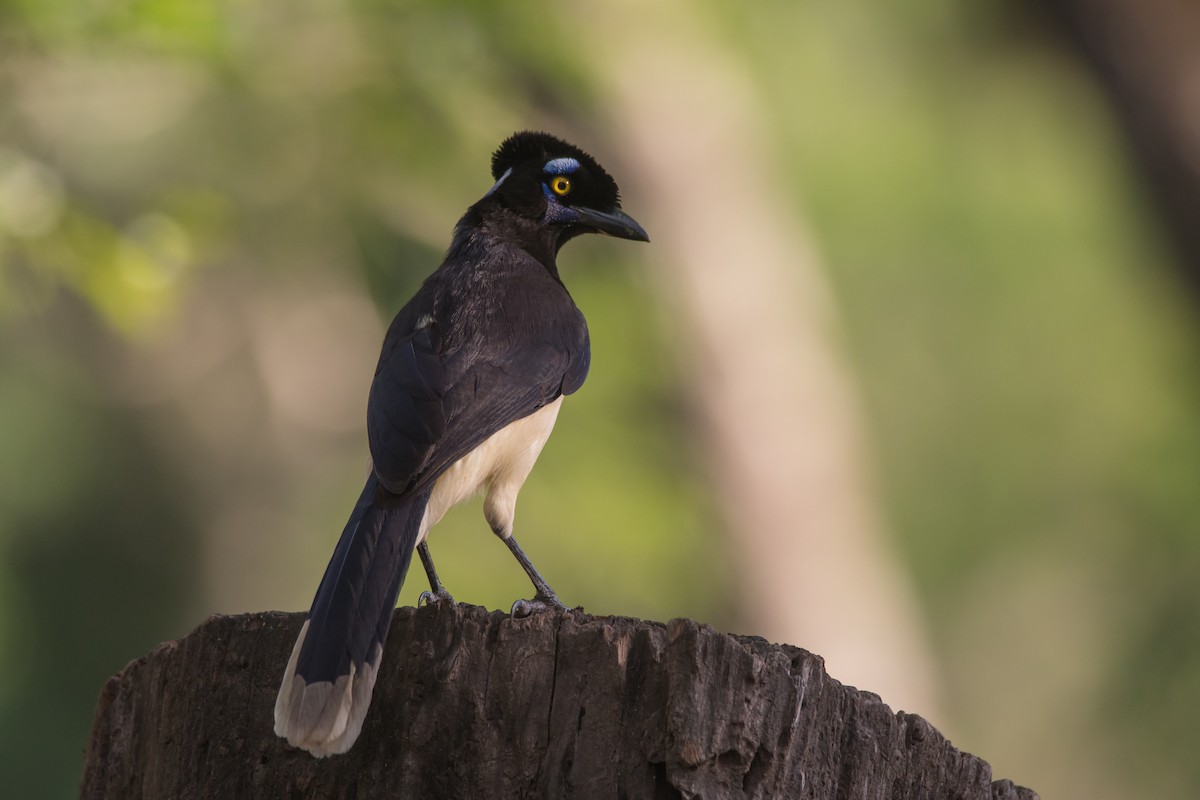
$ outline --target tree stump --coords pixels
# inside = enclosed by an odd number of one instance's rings
[[[965,800],[1024,800],[1038,795],[1006,781],[992,781],[988,763],[955,749],[920,716],[893,712],[875,695],[842,685],[827,675],[821,658],[800,649],[755,638],[722,634],[688,619],[659,623],[569,611],[517,619],[469,605],[397,609],[370,711],[359,740],[347,754],[320,760],[291,748],[273,734],[273,708],[278,685],[303,614],[267,613],[212,618],[179,642],[164,643],[108,681],[99,698],[81,786],[83,798],[557,798],[953,798]]]

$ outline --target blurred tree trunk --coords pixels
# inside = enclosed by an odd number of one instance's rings
[[[1108,94],[1128,134],[1137,161],[1145,172],[1166,224],[1177,247],[1184,276],[1196,299],[1200,301],[1200,5],[1193,0],[1049,0],[1044,7],[1049,8],[1094,68]]]
[[[839,344],[835,309],[818,260],[771,158],[760,103],[740,64],[681,7],[627,5],[626,14],[604,15],[637,22],[587,38],[604,45],[592,55],[625,162],[620,173],[644,200],[638,211],[652,236],[665,306],[680,320],[680,345],[689,383],[685,388],[698,426],[698,442],[729,531],[739,573],[735,596],[748,629],[777,641],[797,641],[821,651],[840,676],[856,684],[873,686],[888,702],[938,715],[934,671],[915,597],[906,572],[890,547],[869,475],[857,399]],[[581,6],[573,28],[595,27]]]
[[[824,673],[822,659],[800,649],[717,633],[686,619],[658,624],[622,618],[592,618],[577,612],[539,614],[519,621],[472,605],[397,610],[371,709],[359,740],[347,754],[320,760],[287,746],[271,729],[275,692],[303,615],[274,613],[213,618],[181,641],[162,645],[109,681],[101,696],[88,746],[81,796],[86,800],[283,798],[404,798],[629,797],[958,798],[962,800],[1031,800],[1036,794],[992,778],[988,763],[953,748],[929,723],[914,714],[894,714],[874,695],[843,686]]]

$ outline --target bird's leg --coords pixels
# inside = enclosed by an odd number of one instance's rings
[[[421,594],[418,600],[418,607],[445,602],[454,605],[454,600],[441,582],[435,568],[426,542],[422,541],[417,550],[431,586],[431,590]]]
[[[536,589],[535,597],[531,600],[519,600],[514,603],[510,612],[513,617],[525,617],[537,612],[548,610],[554,608],[566,610],[567,606],[561,602],[555,593],[536,569],[512,535],[503,538],[506,544],[523,568]]]

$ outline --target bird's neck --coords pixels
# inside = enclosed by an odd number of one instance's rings
[[[552,276],[561,283],[556,262],[556,256],[560,245],[556,233],[538,221],[524,216],[496,204],[486,203],[486,199],[470,208],[456,226],[451,253],[480,246],[488,250],[499,248],[512,248],[522,250],[541,263]]]

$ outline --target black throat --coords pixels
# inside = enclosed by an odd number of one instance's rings
[[[556,261],[557,252],[567,237],[561,237],[561,232],[534,219],[506,207],[491,196],[482,199],[470,207],[456,225],[453,241],[450,249],[451,253],[467,245],[469,240],[478,237],[501,243],[524,250],[542,264],[553,277],[561,283]]]

